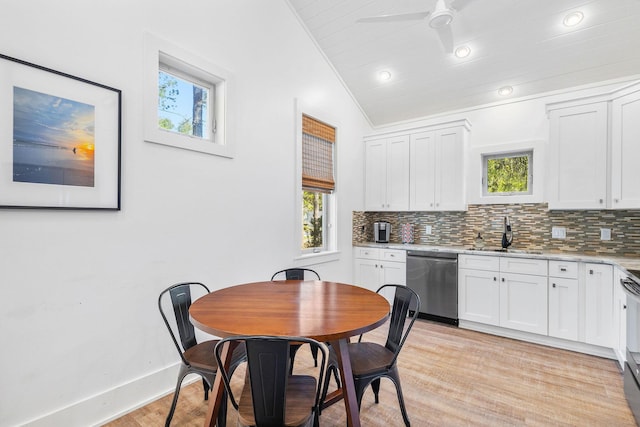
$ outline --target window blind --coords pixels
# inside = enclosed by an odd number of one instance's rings
[[[335,128],[314,119],[303,114],[302,121],[302,188],[310,190],[331,193],[335,188],[333,165],[333,157],[335,138]]]

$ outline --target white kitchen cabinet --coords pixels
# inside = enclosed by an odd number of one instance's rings
[[[613,269],[611,265],[590,263],[586,263],[585,268],[584,282],[585,290],[585,343],[597,345],[610,348],[614,348],[614,333],[613,328],[614,324],[613,315]]]
[[[549,109],[550,131],[548,164],[549,162],[548,199],[550,209],[606,209],[607,194],[608,104],[604,101],[589,104],[570,106],[563,108]]]
[[[453,211],[466,210],[465,170],[465,152],[466,128],[462,126],[457,126],[452,128],[440,129],[412,134],[410,138],[410,204],[409,209],[413,211]]]
[[[547,277],[526,274],[501,273],[500,294],[500,326],[517,330],[546,335],[548,331],[547,302]]]
[[[579,297],[578,266],[577,262],[553,261],[549,261],[548,300],[548,332],[549,336],[566,339],[574,341],[578,341],[579,309]]]
[[[460,319],[472,321],[485,324],[499,326],[500,324],[500,290],[498,279],[499,274],[493,271],[466,269],[459,268],[458,273],[458,310]]]
[[[406,285],[406,251],[394,249],[354,247],[354,284],[364,287],[375,292],[381,286],[385,284],[395,284]]]
[[[640,84],[635,84],[614,92],[603,94],[587,99],[569,101],[547,105],[550,132],[549,141],[548,201],[550,209],[640,209],[640,188],[637,184],[636,166],[640,160],[640,146],[637,142],[640,138]]]
[[[614,302],[613,308],[614,334],[614,352],[621,368],[624,369],[626,357],[626,337],[627,331],[626,327],[627,321],[627,296],[623,288],[621,281],[626,278],[626,274],[621,270],[616,268],[614,272],[613,292]]]
[[[388,138],[369,140],[365,141],[365,210],[372,211],[407,211],[409,206],[409,135],[401,135]]]
[[[637,166],[640,162],[640,89],[635,87],[631,92],[612,100],[611,129],[612,134],[611,141],[612,162],[611,167],[611,207],[615,209],[631,209],[640,208],[640,185],[638,185],[638,177]]]
[[[547,334],[547,279],[548,269],[546,260],[520,258],[460,255],[459,260],[460,266],[458,275],[459,297],[459,315],[460,319],[545,335]],[[472,265],[475,268],[464,268]]]

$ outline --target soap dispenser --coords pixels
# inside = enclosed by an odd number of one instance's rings
[[[475,249],[476,249],[480,250],[484,248],[485,244],[483,237],[482,237],[480,232],[479,231],[475,240]]]

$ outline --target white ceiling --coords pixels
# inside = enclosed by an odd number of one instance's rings
[[[472,51],[470,56],[464,59],[445,53],[436,32],[428,26],[428,19],[378,23],[356,23],[357,19],[371,16],[430,11],[435,6],[436,0],[288,0],[291,6],[344,82],[374,127],[505,100],[496,92],[501,86],[509,85],[513,87],[512,99],[566,88],[640,74],[640,0],[474,0],[455,15],[452,25],[454,46],[467,45]],[[577,26],[570,29],[562,25],[565,14],[577,10],[583,12],[584,20]],[[392,72],[392,79],[385,83],[378,82],[377,75],[382,69]]]

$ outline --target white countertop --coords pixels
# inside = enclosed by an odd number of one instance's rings
[[[468,246],[435,246],[415,244],[379,243],[368,242],[370,243],[360,243],[353,246],[385,248],[403,250],[441,251],[462,254],[488,256],[501,256],[535,258],[541,259],[567,261],[610,264],[619,267],[629,273],[629,270],[640,270],[640,257],[624,257],[604,255],[594,255],[577,253],[554,251],[539,251],[535,250],[531,251],[514,249],[509,249],[505,251],[490,247],[479,250],[472,249]]]

